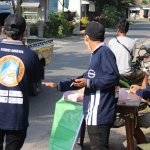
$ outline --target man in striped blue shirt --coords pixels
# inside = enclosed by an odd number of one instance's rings
[[[60,91],[75,90],[85,87],[84,95],[83,108],[84,118],[86,122],[87,127],[90,140],[91,150],[105,150],[109,149],[109,139],[110,129],[115,121],[116,115],[116,111],[117,101],[115,98],[115,87],[119,81],[119,74],[116,62],[115,56],[111,50],[106,46],[105,47],[104,41],[105,29],[101,23],[92,22],[87,25],[85,32],[85,43],[92,54],[91,55],[90,65],[87,70],[83,75],[76,78],[73,82],[73,86],[69,87],[72,81],[59,82],[58,84],[50,82],[42,83],[52,88],[56,88]]]

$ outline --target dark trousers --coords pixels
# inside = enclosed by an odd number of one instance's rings
[[[5,150],[20,150],[22,147],[24,143],[24,141],[26,137],[27,130],[21,130],[17,131],[13,130],[14,131],[6,130],[1,130],[0,128],[0,150],[3,150],[4,137],[6,136],[6,143]]]
[[[108,150],[109,148],[109,142],[110,128],[113,126],[111,125],[101,125],[95,126],[87,125],[87,128],[89,136],[91,148],[91,150]]]

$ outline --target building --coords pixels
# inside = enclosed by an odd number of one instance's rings
[[[144,11],[145,11],[144,16],[144,17],[148,18],[150,16],[148,15],[150,12],[150,2],[149,4],[143,7]]]
[[[76,25],[76,31],[75,29],[74,34],[79,34],[80,32],[80,20],[82,17],[86,17],[87,11],[89,11],[94,12],[95,10],[95,3],[93,1],[85,0],[64,0],[66,1],[62,0],[59,0],[58,3],[58,12],[71,12],[75,13],[75,19],[77,24]],[[63,2],[65,2],[64,4],[63,6]]]
[[[39,29],[40,29],[39,33],[42,33],[38,36],[42,37],[43,32],[42,30],[45,22],[49,21],[49,11],[51,11],[55,13],[60,12],[66,12],[69,10],[70,12],[74,12],[76,17],[75,18],[77,23],[76,28],[76,29],[79,33],[80,25],[80,18],[86,16],[87,11],[91,11],[95,11],[95,6],[93,2],[88,0],[22,0],[22,5],[21,3],[22,10],[22,14],[25,18],[27,23],[28,23],[28,27],[31,24],[36,23],[39,25]],[[88,9],[89,7],[89,10]]]
[[[144,13],[143,8],[143,6],[141,5],[133,4],[129,4],[127,14],[127,18],[134,19],[137,17],[142,18],[143,18]]]

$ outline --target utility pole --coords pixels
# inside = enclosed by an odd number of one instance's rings
[[[64,8],[65,0],[63,0],[62,5],[62,12],[64,12]]]
[[[59,2],[62,6],[62,12],[64,12],[64,10],[65,0],[62,0],[62,2],[59,0],[58,0]]]
[[[102,13],[102,3],[103,5],[102,1],[104,0],[100,0],[99,5],[100,17]]]
[[[15,5],[14,0],[11,0],[14,13],[16,13]]]
[[[21,16],[22,14],[22,10],[21,3],[22,5],[22,0],[17,0],[17,7],[19,8],[19,12],[18,12]]]

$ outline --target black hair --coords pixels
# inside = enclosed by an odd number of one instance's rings
[[[21,34],[19,33],[18,32],[5,30],[5,33],[6,35],[14,40],[18,40]],[[23,34],[23,33],[22,32],[22,34]]]
[[[127,19],[121,19],[117,25],[117,30],[118,28],[120,32],[123,33],[127,33],[129,28],[129,23]]]
[[[105,38],[98,39],[94,39],[90,37],[88,38],[92,41],[99,41],[104,42],[104,40]]]
[[[100,22],[100,17],[98,16],[93,19],[95,22]]]

